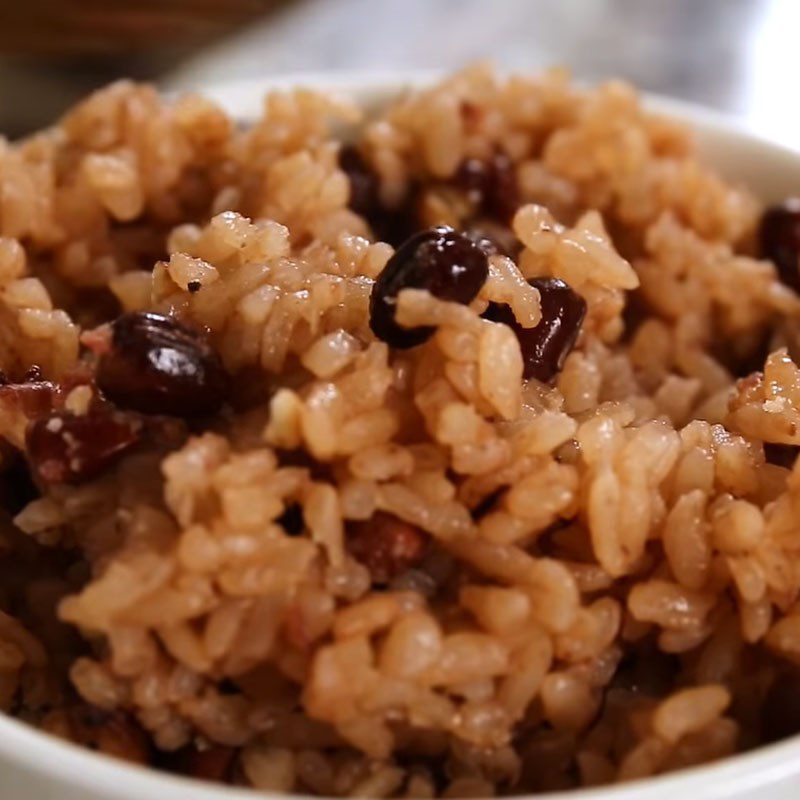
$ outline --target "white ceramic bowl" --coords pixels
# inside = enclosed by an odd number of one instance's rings
[[[43,734],[0,713],[0,800],[253,800],[266,795],[169,776],[98,755]],[[616,787],[536,796],[536,800],[758,800],[798,800],[800,796],[800,736],[707,766]],[[649,96],[648,106],[676,117],[694,129],[704,159],[731,180],[744,183],[768,202],[800,192],[800,154],[753,135],[738,120],[678,101]],[[431,74],[339,75],[329,76],[302,75],[234,83],[210,88],[205,92],[238,119],[253,119],[260,113],[262,97],[267,89],[303,86],[345,92],[372,109],[395,97],[406,88],[430,81]]]

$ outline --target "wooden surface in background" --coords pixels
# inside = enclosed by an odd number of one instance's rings
[[[291,5],[291,0],[0,0],[0,133],[13,139],[49,124],[66,109],[94,89],[122,77],[154,82],[203,48],[266,16],[277,7]]]
[[[30,56],[70,56],[79,57],[109,55],[168,47],[183,47],[212,38],[262,14],[277,4],[277,0],[3,0],[0,15],[0,53]]]
[[[154,80],[169,88],[200,88],[213,82],[283,73],[340,70],[380,71],[421,68],[453,69],[483,57],[513,69],[538,70],[554,64],[568,64],[580,80],[593,81],[617,75],[650,90],[738,113],[767,135],[800,149],[800,118],[790,89],[800,66],[797,32],[800,28],[800,0],[282,0],[0,0],[0,131],[16,135],[48,123],[67,106],[94,87],[123,76]]]

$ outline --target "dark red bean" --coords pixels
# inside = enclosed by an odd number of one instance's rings
[[[406,241],[389,260],[374,284],[370,300],[370,327],[376,336],[396,348],[408,348],[424,343],[433,333],[432,327],[402,328],[395,320],[397,293],[406,288],[425,289],[441,300],[451,301],[468,304],[476,297],[488,275],[488,259],[486,253],[474,241],[446,226],[441,226],[422,231]]]
[[[228,395],[229,379],[217,355],[206,341],[196,333],[170,318],[150,313],[129,313],[118,317],[112,325],[110,348],[99,357],[96,380],[101,391],[118,406],[150,414],[160,414],[185,418],[210,415],[218,411]]]
[[[368,220],[377,239],[390,244],[396,248],[403,244],[408,238],[421,230],[418,209],[418,197],[416,189],[412,189],[406,199],[398,206],[394,208],[382,208]]]
[[[767,463],[791,469],[795,463],[800,447],[793,445],[779,444],[764,442],[764,452]]]
[[[55,402],[59,392],[59,387],[48,381],[35,381],[25,383],[0,385],[0,401],[18,407],[28,419],[34,419],[50,412]]]
[[[504,223],[509,222],[519,206],[520,202],[514,165],[505,153],[498,152],[488,160],[469,158],[462,162],[457,171],[454,179],[457,186],[464,190],[475,207],[482,213]]]
[[[62,377],[58,384],[43,378],[41,369],[37,366],[32,367],[26,371],[19,382],[0,381],[0,405],[12,413],[20,413],[30,420],[34,420],[62,407],[65,398],[78,386],[93,384],[93,372],[88,365],[80,364]],[[92,397],[92,403],[97,405],[97,397]]]
[[[380,196],[380,180],[355,145],[344,145],[339,154],[339,166],[348,178],[350,185],[349,208],[366,219],[378,240],[397,246],[419,228],[417,209],[417,188],[412,186],[403,202],[392,208],[386,207],[382,202]]]
[[[760,255],[771,260],[775,264],[781,280],[796,291],[800,291],[800,198],[789,198],[781,204],[768,208],[762,217],[759,230]]]
[[[534,328],[523,328],[517,321],[509,305],[491,303],[484,314],[485,318],[508,325],[515,333],[520,344],[524,365],[524,377],[537,379],[544,382],[551,380],[562,368],[565,358],[574,346],[586,312],[586,301],[563,281],[551,278],[530,279],[529,284],[540,290],[542,319]]]
[[[346,543],[348,552],[368,569],[375,584],[385,584],[398,575],[419,564],[424,559],[428,544],[428,536],[418,528],[388,513],[378,512],[367,521],[352,524],[348,532]]]
[[[29,425],[26,436],[26,451],[33,474],[46,484],[80,483],[100,475],[139,442],[142,426],[138,419],[119,411],[99,410],[80,417],[67,412],[57,412],[36,420]]]
[[[778,676],[769,689],[765,697],[761,711],[762,739],[766,742],[774,742],[800,733],[800,671],[792,670]]]
[[[379,181],[377,176],[372,170],[358,149],[353,145],[346,145],[341,148],[339,155],[339,166],[349,179],[350,187],[349,207],[358,214],[368,219],[372,218],[380,206],[379,195]]]

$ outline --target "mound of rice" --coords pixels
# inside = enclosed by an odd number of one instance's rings
[[[800,729],[800,467],[792,469],[800,432],[800,299],[754,251],[761,203],[697,163],[689,130],[643,110],[632,88],[615,82],[591,91],[573,87],[564,73],[503,77],[482,65],[398,100],[368,120],[343,99],[302,90],[268,95],[259,121],[242,127],[201,96],[165,103],[151,88],[120,82],[88,98],[51,129],[0,151],[0,364],[10,383],[0,390],[2,510],[0,518],[0,708],[42,729],[113,755],[198,777],[272,790],[333,796],[482,797],[608,784],[713,760]],[[150,419],[159,432],[83,481],[31,480],[30,425],[24,387],[43,379],[64,395],[64,408],[91,421],[97,327],[127,311],[166,314],[207,338],[230,377],[225,405],[209,419]],[[436,333],[418,348],[393,348],[370,332],[369,293],[394,250],[380,231],[437,225],[480,229],[514,246],[489,258],[489,278],[471,305],[446,302],[419,288],[399,294],[396,319],[404,326],[433,325]],[[532,277],[559,277],[586,299],[587,313],[576,345],[552,383],[522,379],[520,346],[511,328],[480,316],[489,302],[504,302],[529,326],[542,316]],[[511,223],[486,209],[458,177],[466,161],[488,163],[500,153],[508,161],[515,212]],[[361,174],[339,167],[342,136],[356,144]],[[356,181],[372,181],[372,210],[356,202]]]

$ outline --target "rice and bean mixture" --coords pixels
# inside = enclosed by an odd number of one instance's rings
[[[269,94],[258,122],[244,126],[198,95],[165,102],[149,87],[120,82],[90,97],[48,130],[0,150],[0,708],[45,731],[109,754],[182,774],[261,789],[332,796],[481,797],[614,783],[712,760],[800,732],[800,467],[793,467],[800,440],[800,202],[763,209],[758,199],[697,163],[690,130],[643,110],[633,89],[618,82],[582,90],[560,72],[507,78],[479,65],[365,117],[349,100],[304,90]]]

